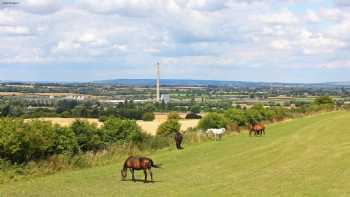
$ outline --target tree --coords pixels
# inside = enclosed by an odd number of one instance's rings
[[[322,96],[317,98],[316,98],[314,102],[315,104],[319,105],[334,104],[334,102],[332,98],[328,96]]]
[[[177,119],[168,119],[168,120],[161,124],[158,129],[157,131],[157,135],[168,136],[180,131],[181,125],[178,121]]]
[[[72,131],[75,133],[77,140],[79,146],[82,151],[86,151],[95,150],[93,151],[100,149],[104,147],[104,134],[102,130],[98,129],[96,124],[91,124],[87,121],[83,120],[76,120],[71,126]]]
[[[198,105],[197,104],[193,105],[190,109],[191,114],[192,113],[196,113],[196,114],[201,112],[201,107]]]
[[[230,109],[224,112],[224,116],[231,121],[237,124],[237,125],[242,126],[246,124],[247,122],[246,116],[244,114],[241,110],[233,108]]]
[[[146,121],[152,121],[156,118],[155,117],[154,113],[150,112],[145,112],[143,115],[143,120]]]
[[[180,115],[178,113],[174,112],[170,112],[167,117],[169,119],[167,120],[173,119],[177,120],[181,119]]]
[[[105,135],[105,140],[108,144],[129,142],[131,141],[136,142],[141,141],[142,134],[141,133],[141,129],[136,123],[136,121],[132,120],[124,120],[117,118],[108,118],[104,123],[104,125],[102,129],[104,131]]]
[[[225,128],[228,121],[228,120],[224,118],[224,116],[218,113],[214,112],[212,112],[203,117],[199,122],[198,127],[201,129],[206,130],[210,128]]]

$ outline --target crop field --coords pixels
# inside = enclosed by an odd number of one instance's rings
[[[120,180],[120,170],[122,166],[122,161],[111,165],[74,171],[60,172],[49,176],[34,178],[28,180],[0,185],[0,196],[120,196],[316,196],[350,196],[350,129],[348,125],[350,118],[350,112],[332,112],[274,124],[268,126],[266,137],[249,137],[247,133],[233,136],[225,136],[222,141],[211,141],[189,146],[185,144],[185,150],[177,151],[173,148],[167,148],[149,155],[155,162],[162,165],[162,169],[153,169],[155,182],[146,184],[141,181],[134,182]],[[136,176],[140,181],[143,177],[143,172],[137,172]]]
[[[48,121],[52,122],[53,124],[57,124],[61,126],[70,126],[77,118],[59,118],[53,117],[55,118],[38,118],[39,120]],[[81,120],[85,120],[89,122],[90,123],[94,123],[98,125],[96,126],[102,126],[103,124],[98,119],[92,118],[79,118]],[[25,120],[27,121],[30,119]]]
[[[154,121],[137,121],[137,123],[142,129],[145,132],[152,135],[155,135],[158,128],[160,124],[167,120],[167,114],[156,114],[155,119]],[[61,126],[69,126],[77,119],[75,118],[38,118],[41,120],[50,121],[55,124],[59,124]],[[181,125],[181,130],[185,131],[186,130],[191,127],[193,128],[197,126],[199,121],[200,120],[183,119],[179,121]],[[103,125],[104,124],[97,119],[91,118],[78,118],[82,120],[87,120],[88,122],[97,124],[99,127]],[[184,114],[180,114],[181,117],[184,117]]]

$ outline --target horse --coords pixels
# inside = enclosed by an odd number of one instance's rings
[[[249,134],[251,137],[251,134],[253,131],[255,136],[259,135],[257,136],[265,135],[265,126],[263,124],[259,123],[255,123],[250,126]]]
[[[151,178],[151,181],[153,181],[153,175],[151,169],[152,167],[156,168],[160,168],[160,165],[155,165],[151,158],[143,157],[129,156],[124,163],[123,168],[121,171],[122,181],[123,179],[124,181],[127,176],[127,169],[130,169],[130,171],[132,175],[132,181],[136,182],[136,180],[134,174],[134,170],[143,170],[144,172],[144,178],[145,176],[144,182],[147,183],[147,169],[149,173]]]
[[[224,128],[217,129],[213,128],[209,129],[205,132],[208,134],[212,133],[214,136],[215,141],[217,140],[217,136],[219,136],[219,139],[221,139],[223,134],[225,133],[226,129]]]
[[[182,139],[183,141],[183,136],[180,132],[176,132],[175,136],[176,148],[179,150],[184,148],[181,147]]]

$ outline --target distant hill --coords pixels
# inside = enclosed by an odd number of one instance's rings
[[[326,88],[338,86],[350,86],[350,81],[349,83],[345,82],[341,82],[319,83],[290,83],[268,82],[255,82],[235,81],[231,81],[209,80],[204,80],[182,79],[161,79],[161,85],[164,86],[211,86],[246,87],[267,87],[265,86],[274,87],[299,87],[306,88],[304,87],[322,88]],[[155,79],[114,79],[110,80],[104,80],[91,82],[93,83],[111,85],[115,85],[138,86],[153,86],[157,83]]]

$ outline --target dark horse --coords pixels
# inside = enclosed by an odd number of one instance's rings
[[[125,162],[122,171],[121,169],[122,180],[126,180],[125,179],[127,175],[127,169],[129,168],[132,175],[132,179],[135,183],[136,182],[134,174],[134,170],[143,170],[144,172],[145,179],[144,181],[146,184],[147,180],[147,169],[151,177],[151,181],[153,181],[153,178],[151,169],[152,167],[157,168],[161,167],[159,165],[155,165],[152,159],[145,157],[141,157],[131,156],[127,158]]]
[[[178,150],[182,149],[181,145],[183,138],[183,136],[180,132],[176,132],[175,137],[176,147]]]
[[[253,123],[250,128],[249,135],[250,135],[250,137],[253,132],[256,137],[257,135],[260,136],[265,135],[265,126],[263,124],[259,123]]]

